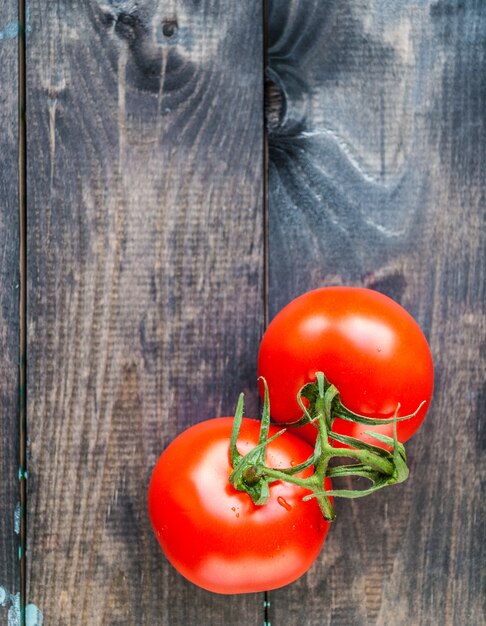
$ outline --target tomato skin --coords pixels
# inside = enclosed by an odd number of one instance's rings
[[[415,417],[397,423],[397,434],[399,441],[403,442],[410,438],[421,425],[429,406],[433,389],[433,364],[429,346],[418,324],[399,304],[383,294],[366,288],[344,287],[326,287],[305,293],[284,307],[270,323],[261,341],[258,360],[258,374],[266,379],[269,390],[271,417],[277,423],[290,423],[303,416],[296,400],[297,393],[304,384],[315,379],[315,371],[322,371],[330,382],[338,388],[342,403],[353,412],[373,418],[391,418],[400,402],[399,417],[414,413],[422,401],[427,402]],[[380,445],[376,440],[366,435],[364,431],[376,431],[393,437],[393,425],[366,426],[336,418],[333,431]],[[311,442],[315,442],[316,430],[311,424],[293,431]]]
[[[329,528],[323,517],[316,500],[301,501],[309,492],[300,487],[279,481],[270,485],[270,497],[266,505],[256,506],[248,494],[235,490],[228,481],[231,470],[229,447],[233,418],[226,417],[209,420],[192,426],[176,438],[161,455],[152,474],[148,495],[149,516],[157,538],[168,559],[179,572],[193,583],[212,592],[230,594],[264,591],[284,586],[304,574],[317,558]],[[300,438],[285,433],[267,446],[267,464],[271,467],[286,467],[303,462],[312,454],[312,448]],[[238,451],[244,455],[258,443],[260,421],[244,418],[238,440]],[[279,430],[271,426],[270,436]],[[311,473],[310,469],[298,475],[305,476]]]

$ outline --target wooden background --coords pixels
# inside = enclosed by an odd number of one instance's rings
[[[19,594],[26,584],[28,626],[219,625],[325,626],[408,625],[480,626],[486,624],[486,526],[485,521],[486,373],[486,6],[479,0],[369,0],[269,0],[266,12],[261,0],[83,0],[30,0],[26,17],[27,161],[27,551],[19,562],[19,312],[18,76],[17,0],[4,0],[0,13],[0,253],[0,337],[0,626],[18,625]],[[256,353],[264,325],[288,300],[308,289],[327,284],[367,285],[394,297],[416,317],[430,341],[436,366],[435,402],[423,428],[409,444],[410,480],[362,500],[337,502],[337,517],[318,563],[298,583],[273,593],[226,597],[207,593],[186,582],[167,564],[150,529],[146,511],[146,486],[157,455],[176,434],[195,421],[232,412],[240,389],[246,392],[248,416],[257,412]],[[267,60],[268,164],[264,147],[264,56]]]
[[[8,613],[12,616],[18,605],[19,581],[20,572],[18,555],[19,539],[19,400],[18,392],[19,378],[19,238],[18,149],[17,132],[18,128],[17,11],[16,2],[8,1],[0,11],[0,158],[0,329],[0,493],[0,624],[7,625]]]

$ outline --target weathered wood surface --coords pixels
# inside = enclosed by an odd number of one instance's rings
[[[257,411],[255,356],[263,325],[262,154],[263,81],[262,8],[258,0],[239,3],[215,0],[76,2],[30,2],[31,30],[28,47],[29,157],[28,368],[28,423],[30,437],[28,535],[29,545],[28,596],[42,609],[46,625],[248,625],[262,622],[264,600],[260,594],[230,598],[207,593],[185,582],[166,562],[152,533],[146,511],[146,490],[151,470],[164,446],[178,433],[195,421],[232,412],[240,390],[247,390],[248,414]]]
[[[269,318],[292,297],[308,289],[327,284],[367,285],[391,295],[415,316],[429,338],[436,365],[436,385],[433,407],[422,429],[408,445],[411,474],[410,481],[362,500],[337,502],[338,516],[318,563],[303,580],[289,588],[271,594],[271,621],[275,626],[434,625],[485,625],[486,556],[484,495],[486,332],[486,211],[486,5],[480,2],[455,0],[358,3],[350,0],[273,0],[269,6],[271,78],[284,89],[280,114],[274,105],[271,116],[269,194]]]
[[[18,522],[19,508],[19,455],[18,369],[19,357],[19,267],[18,180],[17,171],[18,153],[17,136],[18,86],[17,43],[18,39],[17,4],[14,0],[3,2],[0,17],[0,197],[0,335],[1,339],[0,360],[0,624],[5,625],[16,609],[19,596]]]
[[[44,624],[259,624],[263,622],[262,595],[226,598],[208,594],[183,581],[165,562],[148,525],[145,497],[149,474],[159,452],[175,434],[194,421],[232,411],[238,391],[247,389],[248,413],[255,412],[255,356],[264,318],[262,232],[261,69],[262,39],[260,3],[189,2],[36,2],[31,2],[28,56],[29,320],[29,599],[44,611]],[[272,0],[269,12],[270,75],[285,93],[270,117],[268,303],[270,317],[296,294],[325,283],[368,285],[397,298],[419,321],[430,340],[437,368],[434,406],[421,432],[408,445],[412,474],[408,482],[359,501],[338,503],[338,517],[317,565],[298,583],[269,595],[271,625],[485,625],[485,538],[484,529],[485,371],[486,7],[476,0],[357,3],[353,0]],[[19,589],[16,505],[18,501],[18,261],[16,1],[2,4],[0,31],[1,212],[0,217],[2,347],[0,465],[0,625],[13,618]]]

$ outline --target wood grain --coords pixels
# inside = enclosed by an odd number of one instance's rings
[[[308,289],[327,284],[366,285],[394,297],[415,316],[429,338],[436,365],[435,402],[422,430],[408,445],[412,477],[406,483],[359,501],[337,503],[338,516],[318,563],[299,584],[271,594],[271,623],[277,625],[335,626],[374,625],[485,625],[486,594],[485,485],[486,261],[486,167],[486,6],[481,2],[452,0],[388,2],[273,0],[269,13],[269,58],[274,101],[270,109],[269,234],[269,318],[290,299]]]
[[[260,2],[230,3],[213,0],[85,2],[42,2],[30,1],[31,33],[28,52],[29,148],[29,336],[28,413],[31,444],[29,466],[29,597],[42,609],[47,625],[112,625],[245,624],[262,622],[263,598],[259,594],[229,598],[203,592],[183,580],[166,562],[151,531],[146,510],[146,491],[150,473],[161,450],[174,436],[195,421],[232,412],[240,390],[247,391],[248,415],[257,408],[255,356],[263,322],[262,159],[262,19]]]
[[[18,40],[17,3],[12,0],[3,3],[0,18],[0,153],[1,157],[0,178],[0,195],[1,199],[0,218],[0,334],[1,342],[0,361],[0,624],[6,625],[14,606],[16,596],[19,592],[18,526],[19,504],[19,408],[18,404],[19,338],[19,262],[18,153],[18,102],[17,95],[18,85],[17,44]]]

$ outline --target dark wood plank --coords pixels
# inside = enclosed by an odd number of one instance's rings
[[[166,563],[151,530],[146,509],[146,490],[153,465],[166,444],[192,422],[232,412],[240,390],[246,390],[249,415],[257,409],[255,357],[263,322],[262,157],[262,19],[260,2],[226,3],[215,0],[181,0],[170,4],[148,0],[141,2],[39,2],[30,2],[31,36],[28,50],[29,152],[29,337],[28,412],[30,439],[29,504],[29,594],[42,609],[48,625],[102,625],[257,624],[263,619],[263,599],[261,594],[228,598],[204,592],[187,583]]]
[[[1,200],[0,217],[0,318],[1,340],[0,363],[0,581],[0,624],[5,625],[13,616],[19,605],[19,513],[19,409],[18,405],[19,337],[19,274],[18,173],[18,46],[17,1],[8,0],[3,3],[0,18],[0,153],[1,157],[0,178],[0,196]]]
[[[269,317],[293,297],[308,289],[327,284],[367,285],[394,297],[415,316],[429,338],[436,364],[435,402],[423,428],[408,445],[412,477],[406,483],[355,502],[337,502],[338,516],[318,563],[300,583],[271,594],[272,624],[317,626],[466,624],[477,626],[485,624],[486,557],[484,496],[486,331],[485,201],[486,197],[486,4],[475,1],[384,2],[276,0],[270,3],[270,68],[275,84],[270,119],[269,238]]]

